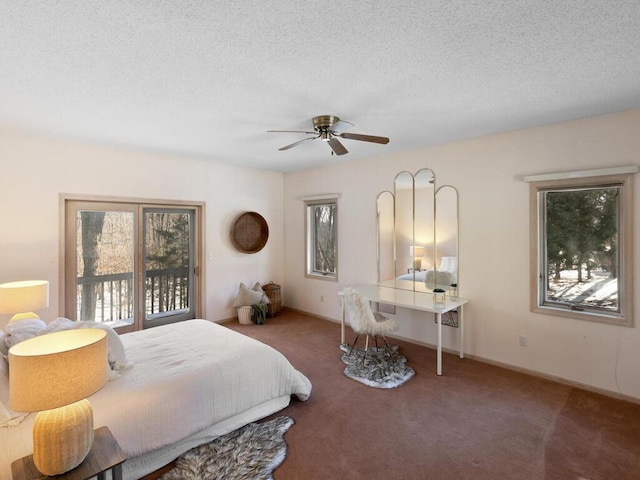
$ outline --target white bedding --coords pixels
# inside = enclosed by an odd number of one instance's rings
[[[168,448],[172,455],[178,455],[197,443],[228,432],[246,423],[268,415],[286,406],[292,393],[305,401],[311,393],[311,384],[305,376],[293,368],[286,358],[273,348],[224,327],[205,320],[192,320],[121,335],[127,356],[133,367],[119,372],[120,377],[89,398],[94,408],[94,427],[108,426],[129,459],[124,465],[125,478],[137,478],[158,468],[174,458],[156,454]],[[17,426],[0,428],[0,478],[11,478],[10,467],[12,461],[32,452],[31,430],[34,414],[30,414]]]
[[[436,270],[426,270],[411,272],[398,276],[396,280],[405,281],[413,281],[426,284],[430,288],[438,287],[445,288],[457,282],[457,258],[452,256],[445,256],[441,258],[440,267]]]
[[[455,273],[443,271],[425,270],[427,271],[419,271],[412,273],[404,274],[396,278],[399,280],[407,280],[414,281],[414,273],[415,273],[415,282],[424,283],[428,285],[443,286],[449,286],[457,281]]]

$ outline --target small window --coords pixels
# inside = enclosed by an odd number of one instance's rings
[[[312,277],[337,281],[337,200],[333,200],[311,201],[305,202],[306,218],[306,275]]]
[[[531,183],[531,206],[532,236],[531,249],[532,275],[531,284],[532,310],[536,312],[628,326],[633,326],[631,258],[632,260],[632,175],[612,175],[606,176],[540,181]]]

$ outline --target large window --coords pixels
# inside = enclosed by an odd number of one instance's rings
[[[201,298],[199,274],[201,205],[169,205],[116,200],[78,200],[66,198],[64,202],[65,214],[64,270],[65,316],[72,319],[97,321],[108,324],[122,331],[130,331],[201,316]]]
[[[307,276],[332,280],[337,280],[337,203],[336,199],[327,200],[305,201],[306,221],[306,272]]]
[[[632,256],[632,177],[628,175],[611,175],[582,178],[562,179],[533,182],[531,186],[532,220],[532,309],[537,312],[629,326],[633,325],[631,260]]]

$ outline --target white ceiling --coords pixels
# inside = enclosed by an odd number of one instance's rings
[[[640,2],[636,0],[548,0],[312,1],[62,0],[0,0],[0,122],[46,135],[198,157],[215,161],[290,172],[333,162],[353,160],[494,133],[640,107]],[[343,139],[349,155],[331,156],[329,147],[318,139],[281,152],[278,148],[305,137],[297,134],[265,133],[270,129],[310,130],[313,115],[334,114],[357,125],[348,132],[387,136],[392,140],[386,146]]]

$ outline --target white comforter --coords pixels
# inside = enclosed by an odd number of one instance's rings
[[[203,320],[192,320],[127,334],[121,336],[128,359],[134,367],[120,371],[120,377],[89,398],[94,410],[94,424],[96,428],[105,425],[109,427],[129,459],[174,443],[237,415],[278,398],[294,394],[305,401],[311,393],[311,383],[305,376],[293,368],[287,359],[273,348],[219,325]],[[32,452],[31,432],[34,414],[30,414],[17,426],[0,428],[0,478],[11,478],[10,467],[12,461]]]

